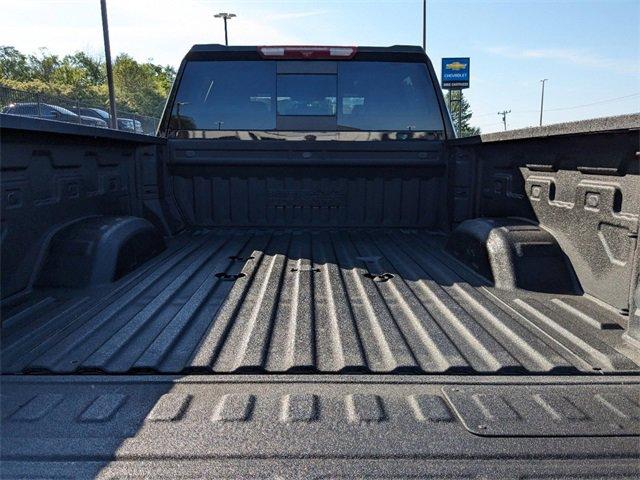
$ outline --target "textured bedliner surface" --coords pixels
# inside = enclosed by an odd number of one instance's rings
[[[235,229],[199,230],[177,237],[169,249],[117,283],[90,290],[50,290],[35,292],[26,303],[4,312],[2,370],[6,372],[163,372],[167,373],[222,372],[521,373],[638,372],[639,354],[622,339],[625,318],[585,297],[522,291],[498,291],[442,251],[445,237],[418,230],[384,229],[356,230]]]

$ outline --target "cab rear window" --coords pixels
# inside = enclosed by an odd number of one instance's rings
[[[343,62],[215,61],[191,61],[185,67],[172,108],[170,130],[254,130],[269,131],[273,130],[362,131],[443,131],[443,123],[436,96],[426,65],[419,63],[351,61]]]

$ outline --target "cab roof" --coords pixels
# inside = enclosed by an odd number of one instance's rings
[[[219,44],[197,44],[192,47],[184,60],[221,59],[248,60],[259,60],[263,59],[259,53],[259,49],[267,46],[227,46]],[[356,60],[401,61],[420,61],[424,62],[427,57],[422,47],[409,45],[396,45],[387,47],[375,47],[371,46],[351,47],[356,48],[356,52],[352,59]],[[295,47],[302,48],[306,47],[317,48],[316,46],[302,46],[292,45],[287,47]],[[284,47],[280,45],[268,47]],[[325,46],[328,48],[333,46]]]

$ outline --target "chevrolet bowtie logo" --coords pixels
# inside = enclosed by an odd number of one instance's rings
[[[468,65],[457,61],[445,65],[447,69],[452,70],[462,70],[466,68],[467,66]]]

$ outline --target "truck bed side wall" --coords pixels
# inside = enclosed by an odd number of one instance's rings
[[[147,217],[162,227],[165,215],[159,207],[153,211],[161,194],[158,184],[158,148],[164,142],[155,138],[63,123],[2,115],[2,160],[1,164],[2,208],[2,300],[29,291],[41,266],[49,240],[61,228],[83,218],[99,215]]]
[[[451,141],[450,157],[455,168],[453,189],[454,222],[460,222],[468,218],[513,216],[526,218],[539,223],[553,234],[570,260],[584,291],[624,313],[628,313],[638,274],[637,241],[640,206],[640,186],[637,130],[620,130],[597,133],[583,133],[545,137],[525,138],[503,141],[484,141],[479,137]]]

